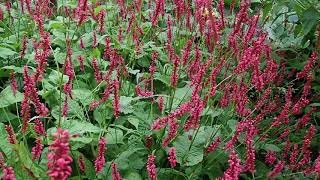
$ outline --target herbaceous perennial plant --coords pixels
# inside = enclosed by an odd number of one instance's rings
[[[0,3],[0,54],[1,62],[0,127],[0,164],[2,179],[115,179],[224,179],[228,180],[243,179],[262,179],[282,177],[286,179],[320,178],[319,134],[318,107],[315,85],[320,62],[317,52],[312,52],[299,71],[289,75],[286,65],[275,52],[275,48],[269,40],[262,19],[265,15],[259,7],[253,7],[250,0],[231,1],[226,5],[223,0],[112,0],[108,1],[90,0],[21,0],[17,1],[5,0]]]

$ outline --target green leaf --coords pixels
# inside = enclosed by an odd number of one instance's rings
[[[106,141],[107,139],[107,144],[123,144],[123,134],[122,130],[113,128],[108,128],[108,131],[106,135],[105,134]]]
[[[301,20],[303,27],[303,31],[304,35],[306,35],[314,28],[315,28],[318,23],[318,22],[320,19],[320,14],[315,7],[311,6],[311,7],[303,12]]]
[[[139,126],[139,119],[133,117],[129,117],[128,119],[129,123],[133,125],[137,130]]]
[[[11,157],[12,151],[13,153],[11,145],[8,143],[7,138],[7,134],[5,129],[5,125],[2,123],[0,123],[0,148],[2,152],[4,152],[6,156]]]
[[[18,116],[14,114],[9,111],[8,111],[5,109],[0,109],[0,117],[2,117],[2,119],[0,119],[0,122],[7,122],[12,120],[18,118]]]
[[[55,85],[59,85],[61,82],[61,76],[63,80],[63,84],[67,82],[68,82],[69,77],[65,75],[64,75],[61,73],[57,71],[53,70],[52,70],[49,76],[49,80],[55,84]]]
[[[205,140],[206,134],[205,127],[200,127],[199,131],[192,145],[191,146],[192,141],[190,141],[188,136],[193,134],[190,131],[180,136],[174,141],[173,146],[176,147],[177,158],[177,162],[182,166],[192,166],[202,162],[203,158],[203,148],[206,138]]]
[[[10,49],[2,47],[0,47],[0,57],[4,59],[6,59],[10,57],[8,56],[12,56],[19,53],[13,51]]]
[[[0,94],[0,100],[1,98],[0,104],[0,108],[3,108],[16,103],[19,102],[21,102],[23,99],[23,94],[17,91],[16,95],[15,97],[10,86],[7,86]]]
[[[21,162],[23,164],[24,168],[26,168],[33,173],[36,177],[40,177],[40,175],[45,173],[32,161],[30,152],[28,151],[26,147],[25,147],[23,142],[21,142],[18,146],[18,153],[20,161],[18,162]]]
[[[10,65],[12,66],[5,66],[0,69],[13,70],[14,70],[15,73],[19,73],[23,74],[23,68],[22,67],[18,67],[14,66]]]
[[[132,101],[136,99],[134,98],[125,96],[121,96],[120,99],[120,112],[125,113],[123,114],[128,114],[133,112],[134,110],[132,105],[131,104]]]
[[[280,152],[281,150],[278,146],[271,144],[265,144],[263,148],[263,149],[268,150],[275,151],[276,152]]]
[[[73,91],[72,89],[72,94],[75,99],[79,100],[82,104],[86,106],[87,105],[89,105],[92,101],[93,103],[94,98],[91,91],[87,89],[74,89]]]
[[[103,130],[102,129],[88,122],[82,122],[75,120],[64,120],[63,122],[62,120],[61,127],[64,129],[68,129],[70,133],[70,134],[74,134],[79,133],[79,134],[88,133],[99,133]],[[52,133],[56,132],[56,128],[51,128],[50,131],[48,130],[49,131],[48,134],[52,134]]]
[[[135,171],[130,170],[132,171],[126,172],[126,173],[124,177],[125,180],[143,180],[143,179],[139,173]]]
[[[157,80],[158,80],[165,84],[165,85],[169,87],[170,85],[170,77],[167,75],[158,73],[157,71],[154,75],[154,79]]]

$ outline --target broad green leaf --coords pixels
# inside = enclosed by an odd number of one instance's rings
[[[199,131],[193,142],[192,146],[191,144],[192,142],[193,141],[189,140],[189,135],[192,135],[191,131],[187,132],[180,136],[173,142],[173,146],[176,147],[177,158],[177,162],[182,166],[191,166],[195,165],[199,163],[203,160],[203,153],[204,149],[203,147],[206,140],[206,137],[208,133],[208,132],[204,130],[208,128],[205,127],[200,127]]]
[[[11,157],[13,151],[12,150],[12,146],[8,143],[7,138],[8,135],[7,134],[5,129],[5,125],[2,123],[0,123],[0,147],[1,151],[5,153],[6,156]]]
[[[263,148],[263,149],[268,150],[275,151],[276,152],[280,152],[281,150],[279,147],[273,144],[265,144]]]
[[[121,96],[120,99],[120,112],[125,113],[123,114],[128,114],[133,112],[134,110],[131,104],[132,101],[136,99],[135,98],[123,96]]]
[[[12,120],[18,118],[18,116],[5,109],[0,109],[0,117],[2,117],[0,120],[0,122],[7,122]]]
[[[92,101],[93,103],[94,98],[91,91],[87,89],[73,89],[72,92],[73,97],[78,100],[84,105],[89,105]]]
[[[113,128],[108,128],[108,131],[106,135],[105,134],[106,141],[107,139],[107,144],[123,144],[123,134],[122,130]]]
[[[10,58],[8,57],[11,56],[18,54],[17,52],[13,51],[10,49],[2,47],[0,47],[0,57],[4,59]]]
[[[44,172],[33,162],[31,158],[31,154],[24,145],[24,144],[25,143],[21,142],[18,147],[19,161],[20,162],[22,163],[24,167],[31,171],[36,177],[40,177]]]
[[[130,170],[132,171],[126,172],[125,176],[124,174],[124,179],[127,180],[143,180],[143,179],[139,173],[135,171]]]
[[[60,85],[61,83],[61,77],[63,81],[62,84],[66,84],[64,83],[68,82],[69,77],[57,71],[53,70],[52,70],[49,76],[49,80],[52,82],[56,85]]]
[[[137,130],[139,126],[139,119],[133,117],[129,117],[128,119],[129,123],[133,125]]]
[[[304,11],[302,15],[301,20],[303,27],[303,34],[306,35],[318,24],[320,19],[320,15],[319,11],[312,6],[310,8]]]
[[[22,67],[18,67],[14,66],[10,65],[12,66],[5,66],[0,69],[14,70],[15,73],[19,73],[23,74],[23,68]],[[30,68],[29,71],[31,71]]]
[[[7,86],[0,94],[0,108],[3,108],[16,103],[19,102],[21,102],[23,99],[23,94],[17,91],[16,95],[14,96],[13,92],[10,86]]]
[[[62,120],[61,127],[64,129],[68,129],[70,133],[70,134],[74,134],[79,133],[79,134],[88,133],[99,133],[103,130],[102,129],[88,122],[81,122],[78,120],[64,120],[63,122]],[[52,128],[50,132],[54,133],[56,130],[56,128]]]

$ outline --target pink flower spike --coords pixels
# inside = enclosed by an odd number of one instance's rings
[[[36,141],[36,145],[32,148],[32,153],[31,151],[32,155],[32,160],[35,160],[40,158],[42,152],[43,146],[41,142],[41,139],[38,138]]]
[[[177,163],[176,158],[176,148],[175,147],[171,147],[169,150],[168,155],[169,155],[168,159],[172,168],[174,168],[175,167]]]
[[[283,161],[279,161],[278,164],[276,164],[273,170],[267,174],[268,176],[268,177],[272,178],[276,176],[282,171],[285,166],[285,162]]]
[[[54,140],[49,146],[49,152],[47,156],[48,160],[47,164],[48,168],[47,174],[54,180],[65,180],[70,176],[72,171],[71,164],[73,160],[69,154],[70,150],[69,143],[70,136],[68,130],[64,130],[60,128],[58,128],[56,133],[53,134],[54,138]]]
[[[15,180],[14,169],[12,167],[6,166],[8,167],[4,167],[3,170],[3,175],[2,179],[5,180]]]
[[[148,177],[149,175],[150,180],[155,180],[157,179],[155,162],[154,163],[155,159],[155,156],[152,154],[148,156],[147,167]]]
[[[111,164],[112,170],[112,174],[113,180],[122,180],[122,178],[119,172],[118,171],[116,163],[112,162]]]
[[[104,138],[100,138],[98,148],[98,155],[94,163],[95,165],[95,169],[96,173],[100,173],[102,170],[105,163],[105,159],[104,154],[106,142]]]

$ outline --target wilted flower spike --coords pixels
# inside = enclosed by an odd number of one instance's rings
[[[11,72],[10,75],[10,83],[12,91],[14,95],[15,96],[16,96],[17,90],[17,86],[18,88],[17,82],[15,78],[15,72]]]
[[[114,102],[113,100],[114,115],[117,119],[118,118],[120,113],[120,94],[119,94],[120,92],[119,87],[120,89],[120,84],[118,83],[120,83],[118,79],[117,79],[113,81],[114,91]]]
[[[79,168],[82,173],[85,172],[85,167],[86,169],[85,162],[83,155],[80,155],[78,158],[78,164]]]

